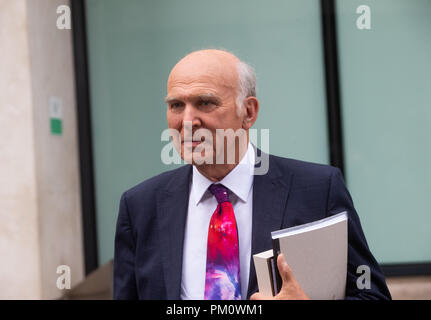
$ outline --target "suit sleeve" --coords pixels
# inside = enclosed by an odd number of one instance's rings
[[[117,221],[115,239],[114,266],[114,278],[113,291],[114,299],[138,299],[135,274],[135,240],[133,236],[131,224],[125,194],[122,195],[120,202],[119,213]]]
[[[361,226],[359,217],[354,207],[352,199],[349,192],[346,187],[340,170],[336,168],[331,175],[330,184],[330,189],[328,197],[328,213],[331,215],[344,211],[348,211],[348,261],[346,291],[346,299],[392,299],[387,287],[384,276],[376,260],[370,251],[364,234]],[[370,273],[370,284],[369,289],[366,287],[362,289],[358,288],[363,286],[357,286],[357,280],[365,273],[360,269],[358,272],[358,266],[364,266],[369,267]],[[358,280],[363,283],[362,279]]]

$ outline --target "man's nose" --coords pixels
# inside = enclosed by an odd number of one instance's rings
[[[190,122],[192,127],[195,128],[200,127],[201,125],[201,121],[200,117],[199,112],[194,106],[190,104],[186,104],[183,115],[183,122]]]

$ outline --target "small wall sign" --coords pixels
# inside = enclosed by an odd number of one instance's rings
[[[50,121],[50,131],[52,135],[62,135],[62,101],[61,99],[57,97],[51,96],[48,100],[49,109]]]

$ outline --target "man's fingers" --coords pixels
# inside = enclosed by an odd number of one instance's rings
[[[279,254],[277,260],[277,264],[282,281],[282,287],[279,293],[275,297],[275,299],[286,300],[309,300],[309,298],[306,294],[302,289],[295,279],[293,273],[291,269],[285,260],[284,256],[281,254]]]
[[[272,297],[264,295],[259,292],[258,292],[254,293],[254,294],[250,296],[250,300],[268,300],[275,299],[271,296]]]
[[[277,264],[280,275],[284,285],[285,281],[286,282],[290,281],[292,273],[290,268],[286,262],[283,254],[279,254],[277,260]]]
[[[250,300],[262,300],[261,298],[262,294],[258,292],[254,293],[254,294],[250,296]]]

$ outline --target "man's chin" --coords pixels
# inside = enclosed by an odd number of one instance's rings
[[[181,154],[181,158],[186,162],[193,165],[198,167],[201,166],[210,165],[215,163],[214,159],[212,154],[208,156],[205,155],[205,152],[199,151],[201,152],[195,151],[186,151]]]

